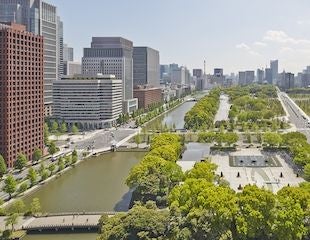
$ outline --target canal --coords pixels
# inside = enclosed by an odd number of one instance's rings
[[[42,206],[42,212],[54,213],[59,212],[79,212],[83,211],[87,212],[104,211],[122,211],[127,210],[131,195],[128,188],[124,183],[130,169],[142,159],[145,153],[137,152],[118,152],[114,153],[106,153],[99,156],[88,159],[55,180],[43,186],[37,191],[27,196],[23,199],[26,205],[30,204],[33,198],[39,198]],[[149,130],[161,124],[172,127],[173,125],[178,129],[184,128],[184,116],[197,102],[186,102],[178,107],[150,122],[147,126]],[[43,235],[28,235],[24,240],[59,240],[69,240],[73,239],[96,240],[96,234],[45,234]]]

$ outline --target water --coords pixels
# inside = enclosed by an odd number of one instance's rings
[[[160,116],[149,123],[146,125],[147,129],[156,129],[160,128],[161,125],[165,125],[166,124],[170,128],[174,126],[178,129],[183,129],[185,124],[184,120],[185,114],[197,103],[195,102],[185,102],[180,106],[171,111],[168,112]]]
[[[95,239],[99,236],[96,234],[92,233],[88,233],[82,234],[84,233],[81,233],[77,234],[42,234],[28,235],[22,240],[97,240]]]
[[[122,211],[127,210],[131,195],[128,192],[128,188],[125,184],[125,180],[131,168],[139,162],[143,157],[145,153],[134,152],[124,153],[120,152],[103,154],[97,157],[90,158],[57,179],[42,187],[37,191],[23,199],[26,205],[29,205],[32,199],[36,197],[40,199],[43,212],[55,213],[56,212],[79,212],[84,211],[88,212],[103,211]]]

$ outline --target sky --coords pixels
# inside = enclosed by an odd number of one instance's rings
[[[119,36],[132,40],[135,46],[148,46],[160,51],[160,60],[161,64],[177,63],[191,68],[203,68],[203,63],[206,59],[206,69],[209,74],[217,67],[222,68],[226,74],[243,70],[254,70],[258,68],[265,68],[269,63],[271,59],[279,59],[279,71],[285,70],[297,73],[310,64],[310,0],[304,0],[90,0],[86,1],[68,0],[45,0],[57,6],[59,14],[64,23],[64,42],[73,47],[75,52],[75,60],[81,61],[84,46],[89,48],[92,36]]]

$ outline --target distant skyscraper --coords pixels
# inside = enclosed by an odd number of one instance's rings
[[[63,57],[64,51],[63,53],[64,48],[64,44],[63,29],[63,23],[60,19],[60,17],[57,17],[57,30],[58,28],[57,34],[58,40],[57,44],[58,62],[58,79],[62,79],[61,78],[64,74],[64,55]]]
[[[202,78],[203,76],[203,70],[201,69],[193,69],[193,76],[197,78]]]
[[[246,84],[248,85],[253,83],[255,79],[255,72],[253,71],[246,71]]]
[[[176,85],[184,85],[186,82],[186,68],[182,66],[182,67],[174,69],[171,72],[171,84]]]
[[[241,85],[246,85],[246,72],[242,71],[239,71],[239,75],[238,73],[239,77],[239,79],[238,84]]]
[[[272,84],[277,84],[278,74],[278,60],[271,60],[270,62],[270,66],[272,74]]]
[[[64,61],[74,61],[74,50],[71,46],[70,48],[67,44],[64,44],[63,53],[63,57]]]
[[[91,48],[84,48],[84,54],[82,60],[82,72],[84,75],[88,75],[92,76],[101,73],[105,75],[110,74],[115,75],[117,79],[121,79],[123,82],[123,92],[124,108],[124,112],[131,112],[137,109],[138,102],[137,99],[133,99],[133,43],[126,39],[119,37],[93,37],[92,39]]]
[[[0,0],[0,22],[15,22],[26,26],[27,31],[40,35],[44,37],[44,92],[45,114],[47,116],[52,114],[52,85],[58,76],[59,59],[57,58],[58,54],[58,42],[59,40],[57,32],[59,31],[57,24],[56,7],[41,0]]]
[[[215,68],[214,71],[214,76],[219,77],[223,77],[224,76],[223,71],[223,69],[219,68]]]
[[[265,81],[267,81],[267,83],[272,84],[273,84],[272,73],[272,69],[270,68],[266,68],[265,71]]]
[[[33,152],[37,147],[43,150],[44,146],[43,136],[44,114],[43,55],[43,38],[30,32],[25,31],[25,26],[14,24],[9,26],[0,23],[0,49],[1,55],[0,68],[2,71],[0,76],[0,153],[6,161],[9,167],[13,167],[15,161],[18,155],[22,153],[26,155],[31,161]]]
[[[159,53],[158,51],[148,47],[134,47],[133,52],[133,82],[134,86],[141,85],[147,85],[155,87],[159,87],[160,85],[160,70],[159,57]]]
[[[256,73],[257,81],[260,85],[261,84],[264,82],[264,70],[261,69],[257,69],[257,75]]]

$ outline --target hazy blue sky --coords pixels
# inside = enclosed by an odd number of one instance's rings
[[[90,0],[86,1],[74,0],[46,0],[58,7],[58,11],[64,23],[65,42],[74,47],[76,60],[80,60],[83,47],[89,47],[91,40],[91,36],[121,36],[132,40],[135,46],[147,46],[160,50],[161,63],[178,63],[193,68],[202,68],[204,58],[207,63],[207,72],[211,72],[214,67],[223,67],[225,73],[241,70],[252,69],[259,67],[265,67],[269,60],[278,58],[280,62],[279,70],[298,72],[310,63],[310,0],[304,0]]]

